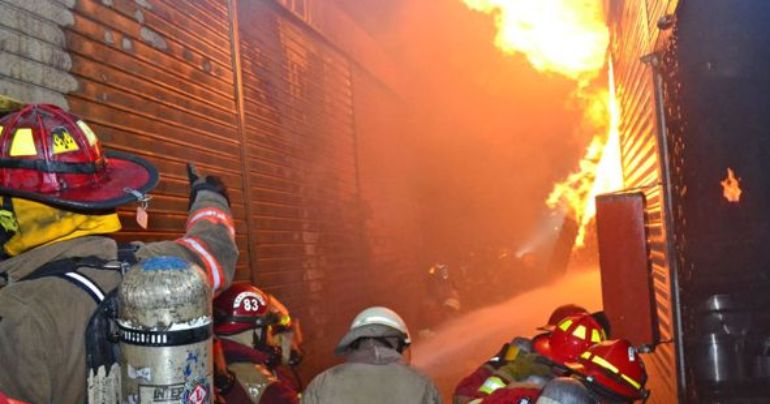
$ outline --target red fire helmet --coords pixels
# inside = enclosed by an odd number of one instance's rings
[[[625,339],[605,341],[595,345],[582,354],[576,363],[566,364],[590,386],[599,393],[612,398],[620,397],[625,400],[641,400],[647,396],[647,392],[644,388],[647,380],[647,373],[643,362],[636,349]]]
[[[270,296],[256,287],[247,282],[234,282],[232,286],[219,295],[213,302],[214,322],[214,330],[217,335],[230,335],[253,329],[265,327],[272,324],[274,317],[269,315],[268,305],[270,304]]]
[[[606,336],[604,331],[588,312],[568,317],[559,322],[552,332],[546,334],[542,334],[534,338],[533,343],[536,352],[552,360],[558,364],[563,364],[576,361],[578,357],[590,347],[595,344],[606,340]]]
[[[547,325],[539,328],[548,331],[552,331],[559,322],[568,317],[580,314],[589,313],[586,309],[580,306],[573,304],[564,304],[554,309],[550,316],[548,320]]]
[[[106,210],[135,201],[155,187],[158,182],[158,172],[149,162],[131,154],[113,151],[104,151],[96,135],[84,121],[54,105],[42,104],[31,104],[0,119],[0,194],[13,196],[67,208],[85,210]]]

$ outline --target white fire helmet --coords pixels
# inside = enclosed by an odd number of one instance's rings
[[[366,309],[359,313],[354,319],[350,326],[350,330],[342,339],[335,350],[337,354],[343,353],[351,343],[360,338],[367,337],[398,337],[403,339],[404,345],[409,345],[411,341],[410,333],[403,319],[395,312],[388,308],[380,306],[375,306]]]

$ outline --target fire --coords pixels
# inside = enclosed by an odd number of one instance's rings
[[[583,247],[587,228],[596,213],[595,197],[600,194],[620,190],[623,186],[622,168],[620,152],[619,135],[620,111],[615,90],[613,65],[609,62],[609,91],[598,94],[596,97],[605,97],[606,103],[606,116],[593,118],[610,122],[606,136],[602,134],[595,135],[579,165],[579,170],[568,177],[565,181],[555,184],[554,188],[547,200],[547,204],[552,208],[560,207],[569,211],[579,225],[578,233],[575,242],[576,247]]]
[[[463,0],[466,5],[473,10],[494,15],[498,31],[495,41],[496,46],[507,53],[520,53],[526,56],[529,62],[539,71],[557,73],[575,80],[584,80],[592,78],[603,68],[609,39],[609,31],[604,21],[603,0]]]
[[[732,169],[728,167],[727,170],[727,178],[720,182],[723,188],[723,195],[727,201],[734,203],[739,203],[742,192],[740,185],[740,178],[736,178],[734,173]]]
[[[619,141],[619,124],[620,114],[615,90],[612,66],[609,64],[609,85],[607,90],[597,90],[589,84],[604,67],[609,40],[609,30],[604,20],[604,0],[462,0],[468,7],[474,10],[494,15],[498,31],[494,44],[508,54],[522,53],[537,71],[556,73],[576,81],[578,85],[577,96],[584,105],[584,118],[592,128],[604,128],[595,132],[577,171],[562,182],[556,184],[546,202],[552,208],[561,208],[574,217],[580,227],[574,244],[578,247],[583,246],[587,226],[595,215],[595,195],[620,190],[623,185]]]

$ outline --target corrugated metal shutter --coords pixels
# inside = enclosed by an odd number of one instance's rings
[[[612,54],[621,110],[621,149],[625,188],[639,188],[644,190],[647,202],[646,208],[648,240],[660,335],[662,341],[674,341],[674,331],[671,294],[671,277],[664,224],[664,212],[656,128],[653,77],[650,68],[641,62],[640,58],[653,50],[657,29],[653,28],[671,2],[664,0],[646,0],[642,1],[623,1],[613,22],[613,37]],[[677,400],[677,387],[676,354],[673,343],[665,343],[658,346],[654,354],[647,356],[648,371],[650,375],[648,386],[652,391],[651,402],[669,403]]]
[[[420,305],[414,303],[415,298],[424,293],[423,274],[424,269],[419,267],[419,249],[421,244],[417,204],[416,187],[409,179],[415,179],[413,162],[417,160],[409,146],[411,133],[406,127],[408,120],[405,106],[398,96],[366,71],[357,68],[353,70],[354,98],[361,193],[368,252],[369,282],[372,286],[368,304],[386,304],[403,316],[410,326],[417,328],[417,318]]]
[[[66,32],[67,49],[72,60],[71,73],[77,78],[78,87],[67,96],[72,112],[88,121],[108,147],[145,156],[161,170],[161,181],[150,206],[150,230],[144,232],[135,223],[130,208],[121,211],[124,227],[120,239],[165,239],[177,237],[184,228],[188,198],[185,162],[196,162],[201,172],[220,175],[229,186],[237,228],[237,239],[241,252],[239,264],[240,277],[247,276],[248,255],[241,175],[240,144],[238,140],[227,1],[179,2],[168,0],[133,1],[114,0],[109,2],[78,1],[73,9],[74,23]]]
[[[311,373],[328,364],[334,346],[365,299],[366,293],[362,253],[361,217],[359,208],[357,168],[350,63],[344,56],[331,47],[297,18],[272,2],[240,2],[239,16],[248,172],[253,215],[258,242],[255,280],[285,301],[313,337],[307,345]]]
[[[229,0],[181,2],[173,0],[0,0],[0,94],[26,102],[52,102],[66,107],[89,122],[108,147],[135,153],[150,159],[161,171],[161,181],[150,207],[150,230],[142,230],[134,223],[133,206],[120,210],[125,229],[117,237],[123,240],[155,240],[179,237],[184,226],[189,193],[184,163],[194,161],[202,172],[221,175],[229,187],[237,228],[237,240],[241,253],[236,278],[251,279],[283,300],[311,336],[305,370],[311,374],[330,363],[332,349],[357,310],[381,297],[397,302],[398,296],[386,293],[408,279],[409,258],[395,263],[397,253],[385,244],[399,225],[383,215],[369,230],[382,244],[374,245],[381,270],[374,278],[367,272],[359,189],[356,130],[365,131],[372,139],[396,132],[401,116],[393,105],[399,101],[379,79],[360,65],[356,65],[360,97],[378,97],[354,103],[352,62],[331,42],[273,0],[241,1],[240,31],[230,31],[234,19]],[[372,185],[367,197],[383,212],[392,212],[387,205],[408,203],[383,199],[382,171],[370,171],[366,180]],[[363,33],[345,28],[341,32],[358,44]],[[386,108],[392,111],[392,122],[376,122]],[[232,52],[234,37],[240,36],[239,57]],[[356,107],[366,114],[359,123],[353,118]],[[233,66],[242,66],[241,82],[238,77]]]

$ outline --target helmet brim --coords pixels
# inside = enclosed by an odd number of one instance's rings
[[[540,334],[533,339],[532,344],[535,352],[541,355],[546,357],[551,358],[552,351],[550,345],[548,334]]]
[[[596,376],[590,377],[589,370],[582,364],[573,362],[565,364],[573,373],[581,381],[592,390],[599,394],[600,396],[608,399],[614,401],[640,400],[645,398],[645,390],[642,389],[638,390],[626,382],[621,379],[617,379],[616,375],[609,373],[605,370],[602,370],[605,374],[603,379],[597,379]],[[602,384],[602,380],[606,383],[612,383],[613,387]]]
[[[143,195],[155,188],[159,181],[159,174],[156,168],[148,161],[133,154],[116,151],[105,151],[105,156],[107,160],[105,167],[104,181],[94,185],[75,189],[69,189],[54,193],[46,194],[37,193],[0,186],[0,195],[4,195],[32,200],[64,209],[79,211],[91,211],[110,210],[138,200],[137,196],[127,191],[131,190]]]
[[[572,362],[568,361],[563,364],[572,372],[581,376],[583,376],[587,375],[587,371],[584,365],[578,362]]]
[[[371,324],[352,329],[342,338],[335,349],[334,353],[338,356],[342,356],[353,342],[360,338],[369,338],[394,337],[403,339],[408,343],[407,339],[405,334],[399,330],[389,326],[378,324]]]

